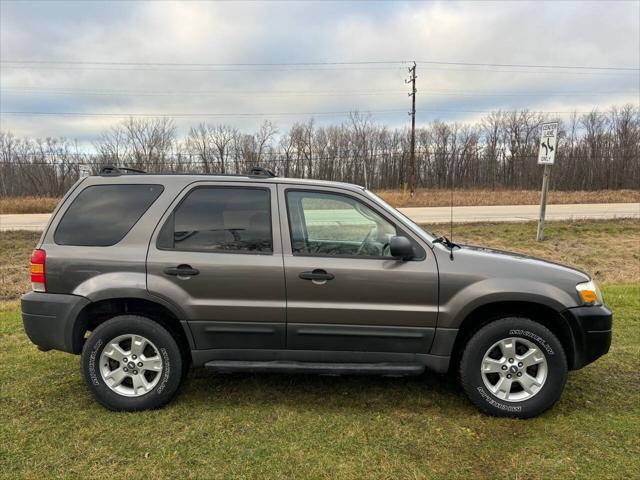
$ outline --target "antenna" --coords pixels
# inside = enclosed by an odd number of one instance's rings
[[[451,187],[450,192],[450,239],[452,243],[450,247],[450,260],[454,260],[453,253],[453,217],[454,195],[454,188],[455,166],[455,162],[452,161]]]
[[[453,189],[453,185],[450,191],[450,239],[453,240],[453,204],[454,200]]]

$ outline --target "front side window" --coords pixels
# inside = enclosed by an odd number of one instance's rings
[[[112,185],[96,185],[87,187],[74,199],[59,223],[54,234],[54,242],[59,245],[88,246],[112,246],[121,241],[163,191],[163,185],[139,184],[116,184]]]
[[[385,257],[390,256],[389,243],[391,238],[397,234],[396,227],[363,203],[352,197],[336,194],[306,191],[288,191],[287,196],[287,205],[291,230],[292,250],[294,255],[345,256],[350,257]]]
[[[267,189],[216,187],[197,187],[188,194],[165,223],[158,239],[159,248],[189,251],[218,252],[240,252],[271,253],[273,249],[270,208],[270,193]]]

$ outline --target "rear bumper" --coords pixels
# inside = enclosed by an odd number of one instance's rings
[[[77,328],[77,320],[79,313],[90,301],[81,296],[30,292],[21,297],[22,316],[25,331],[32,342],[44,350],[54,349],[72,353],[79,353],[82,347],[82,334],[81,329]]]
[[[612,312],[604,305],[602,306],[591,306],[571,308],[564,311],[563,315],[569,324],[572,330],[574,345],[574,351],[573,360],[570,364],[571,369],[579,369],[592,362],[608,352],[611,344],[612,336]]]

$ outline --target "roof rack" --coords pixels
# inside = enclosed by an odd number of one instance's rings
[[[250,172],[250,176],[263,177],[275,177],[277,176],[273,171],[263,167],[257,166],[253,168],[252,168]]]
[[[109,176],[117,176],[125,174],[147,174],[146,171],[134,168],[112,165],[104,165],[100,171],[100,175]],[[272,178],[277,176],[272,170],[258,166],[256,166],[250,170],[250,174],[212,174],[218,176],[234,176],[238,177],[247,176],[257,178]]]
[[[100,174],[103,175],[121,175],[126,173],[139,174],[145,174],[148,173],[142,170],[133,168],[120,166],[120,167],[113,165],[106,165],[101,169]]]

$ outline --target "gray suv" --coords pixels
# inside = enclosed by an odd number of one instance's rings
[[[190,365],[225,372],[237,371],[336,374],[418,375],[426,369],[457,374],[465,393],[480,410],[493,415],[526,418],[540,414],[558,401],[570,370],[579,369],[609,351],[613,318],[597,287],[587,274],[572,268],[521,255],[472,246],[461,246],[427,232],[361,186],[332,182],[279,178],[260,167],[248,175],[217,176],[132,174],[124,169],[106,168],[103,173],[77,181],[57,207],[30,259],[33,290],[22,297],[22,314],[26,333],[41,350],[55,349],[80,355],[84,380],[98,402],[112,410],[136,411],[161,407],[174,396]]]

